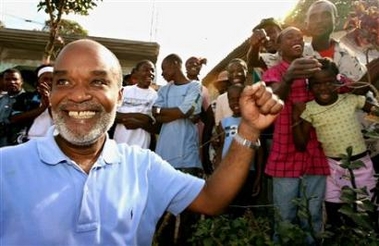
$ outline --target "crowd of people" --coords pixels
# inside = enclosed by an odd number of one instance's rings
[[[357,81],[367,81],[367,67],[337,40],[331,38],[338,16],[336,6],[328,0],[317,0],[308,8],[305,21],[307,33],[311,38],[311,43],[305,43],[302,31],[294,26],[284,27],[273,18],[263,19],[253,30],[246,59],[236,58],[230,60],[213,85],[219,94],[212,99],[208,89],[201,84],[200,72],[207,59],[199,57],[190,57],[185,62],[175,53],[166,56],[161,63],[162,77],[168,82],[156,90],[152,88],[156,73],[154,64],[148,60],[139,61],[133,69],[132,76],[123,76],[120,64],[114,54],[101,44],[87,39],[77,40],[65,46],[54,63],[40,66],[36,70],[36,92],[24,92],[21,72],[16,69],[7,69],[2,74],[0,106],[0,163],[1,167],[0,244],[69,245],[151,245],[155,231],[159,229],[161,234],[156,240],[165,245],[187,245],[200,214],[211,215],[226,213],[233,217],[242,215],[263,196],[277,208],[281,219],[305,227],[310,224],[297,219],[297,207],[293,200],[304,196],[312,198],[309,205],[314,233],[319,236],[324,227],[323,212],[325,207],[327,216],[326,223],[336,227],[342,225],[338,209],[344,204],[339,198],[343,186],[350,184],[342,167],[340,155],[353,143],[353,160],[363,160],[365,166],[355,172],[358,187],[371,189],[376,186],[375,169],[379,167],[372,145],[368,146],[362,134],[362,118],[357,119],[357,109],[369,114],[379,111],[375,98],[369,97],[369,86],[358,90],[350,86]],[[315,238],[309,236],[305,244],[317,245]],[[272,240],[279,241],[275,228]],[[272,190],[268,189],[266,181],[272,183]]]

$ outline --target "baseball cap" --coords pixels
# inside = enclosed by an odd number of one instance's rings
[[[258,25],[253,28],[253,31],[258,29],[262,29],[267,26],[277,26],[281,31],[282,29],[281,24],[273,18],[272,17],[270,18],[266,18],[261,20],[261,21]]]
[[[228,81],[228,72],[224,70],[225,71],[223,71],[219,73],[217,78],[215,82],[215,83],[220,82]]]

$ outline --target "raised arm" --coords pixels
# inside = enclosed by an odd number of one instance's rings
[[[262,29],[256,29],[258,30],[254,30],[249,40],[250,47],[247,53],[247,61],[248,71],[252,71],[255,67],[258,67],[266,69],[267,67],[264,61],[261,59],[260,54],[261,47],[266,39],[267,39],[267,37],[265,33]]]
[[[309,138],[309,134],[311,126],[309,122],[305,120],[300,117],[305,108],[305,103],[295,103],[294,105],[293,103],[292,118],[292,129],[294,144],[297,150],[300,151],[305,151]]]
[[[226,157],[221,161],[220,165],[210,177],[200,193],[190,205],[188,208],[193,211],[211,215],[221,213],[224,209],[233,199],[243,184],[247,176],[250,166],[252,158],[254,157],[255,149],[248,146],[248,143],[257,143],[259,138],[260,132],[271,124],[283,108],[283,103],[277,96],[272,93],[271,89],[266,87],[264,83],[261,82],[245,88],[240,99],[241,115],[241,122],[238,129],[238,136],[246,141],[233,141]]]
[[[316,59],[312,58],[299,58],[292,61],[289,67],[285,73],[282,77],[279,83],[271,83],[270,85],[272,88],[274,93],[278,95],[280,99],[285,100],[288,96],[290,92],[293,81],[297,79],[305,79],[309,77],[316,71],[320,69],[321,65]]]
[[[50,104],[49,99],[49,90],[48,85],[44,83],[43,85],[40,85],[39,92],[41,96],[41,101],[38,107],[35,108],[30,110],[14,114],[10,116],[9,121],[14,124],[15,123],[19,123],[28,122],[35,119],[37,117],[41,114],[48,108]]]

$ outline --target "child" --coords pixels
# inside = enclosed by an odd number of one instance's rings
[[[218,126],[218,131],[222,133],[220,140],[220,147],[217,151],[217,155],[216,159],[220,161],[224,158],[237,132],[238,128],[241,118],[241,114],[240,110],[239,103],[240,96],[244,88],[242,84],[237,83],[230,86],[227,90],[227,95],[230,109],[232,110],[233,114],[232,116],[223,118]],[[252,204],[252,197],[257,195],[260,191],[261,169],[261,162],[263,155],[262,148],[259,148],[256,153],[256,161],[252,160],[252,162],[249,174],[244,185],[232,204],[233,205],[246,206]],[[237,209],[238,210],[231,211],[232,215],[242,215],[245,210]]]
[[[277,39],[278,52],[282,55],[282,60],[279,64],[268,69],[263,75],[263,79],[273,90],[273,92],[286,104],[274,123],[273,139],[265,170],[266,174],[272,176],[273,192],[273,200],[281,219],[284,221],[296,224],[307,230],[311,224],[303,218],[297,218],[298,207],[292,200],[301,198],[300,199],[312,197],[309,204],[309,210],[311,214],[312,226],[315,234],[321,233],[323,224],[322,209],[324,198],[326,180],[326,176],[329,175],[329,169],[325,155],[317,139],[314,131],[312,132],[307,146],[306,151],[301,152],[297,150],[293,141],[292,126],[292,108],[293,102],[307,102],[313,99],[313,95],[307,90],[306,82],[305,78],[316,70],[321,66],[316,59],[303,57],[302,56],[304,45],[303,34],[298,28],[292,27],[286,27],[279,35]],[[278,232],[275,229],[274,236],[274,240],[279,242]],[[314,243],[314,239],[309,237],[306,242],[310,244]]]
[[[360,124],[356,116],[356,109],[362,109],[368,113],[378,108],[367,101],[364,96],[360,96],[352,94],[338,94],[337,89],[340,84],[337,78],[339,72],[336,64],[328,58],[318,59],[322,65],[321,70],[314,73],[309,79],[309,88],[314,95],[315,99],[309,102],[294,105],[293,115],[293,136],[296,147],[300,150],[304,150],[309,137],[309,132],[312,126],[315,128],[318,140],[321,144],[327,158],[331,173],[327,178],[325,202],[327,217],[327,221],[332,227],[336,228],[342,225],[342,221],[338,211],[342,205],[342,201],[340,200],[341,190],[343,186],[351,186],[350,176],[348,170],[340,167],[341,154],[346,154],[346,149],[351,145],[353,151],[351,161],[361,160],[366,166],[353,171],[357,188],[367,187],[367,191],[372,195],[370,190],[375,187],[375,183],[373,164],[367,151],[363,136],[362,136]]]

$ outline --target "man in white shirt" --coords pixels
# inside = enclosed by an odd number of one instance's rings
[[[129,86],[125,86],[123,92],[123,98],[122,105],[117,110],[116,123],[117,123],[114,134],[114,140],[118,143],[126,143],[130,145],[137,145],[143,148],[149,148],[151,140],[151,133],[155,133],[154,122],[151,112],[153,103],[154,103],[157,97],[157,92],[153,89],[150,86],[155,76],[155,66],[150,60],[143,60],[136,65],[135,71],[135,75],[138,80],[137,84]]]

